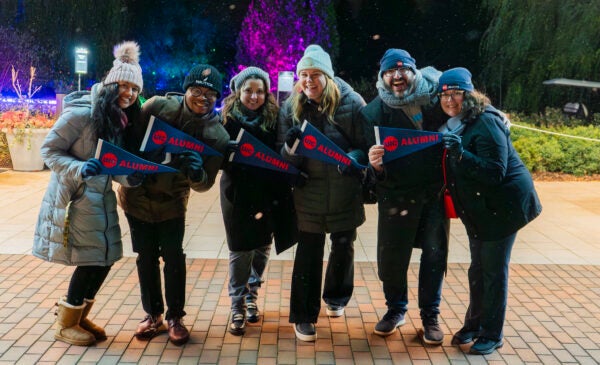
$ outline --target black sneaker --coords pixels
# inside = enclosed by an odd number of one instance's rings
[[[296,323],[295,325],[294,323],[294,328],[296,336],[299,340],[306,341],[314,341],[318,338],[317,337],[315,326],[313,323]]]
[[[437,317],[432,317],[434,318],[429,318],[423,319],[423,340],[425,344],[432,345],[439,345],[443,343],[444,334],[442,330],[439,325]]]
[[[481,337],[476,340],[474,344],[470,349],[470,354],[486,355],[494,352],[497,348],[501,348],[503,345],[502,339],[497,341]]]
[[[478,337],[479,332],[477,331],[470,331],[461,329],[454,334],[452,339],[451,341],[451,345],[457,346],[467,344],[473,341]]]
[[[387,336],[393,334],[396,330],[396,328],[405,324],[404,313],[395,310],[389,309],[380,321],[375,325],[374,333],[381,336]]]
[[[245,313],[241,312],[232,312],[231,321],[229,327],[229,332],[233,334],[234,335],[239,336],[244,334],[246,329],[246,318]]]
[[[327,305],[326,310],[326,312],[327,316],[332,317],[339,317],[343,315],[344,313],[344,306],[332,305]]]
[[[257,304],[252,302],[246,303],[247,307],[247,312],[246,310],[247,316],[247,321],[251,323],[255,323],[259,321],[260,317],[260,313],[258,309]]]

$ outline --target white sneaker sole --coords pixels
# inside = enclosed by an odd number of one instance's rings
[[[328,308],[326,308],[326,315],[330,317],[339,317],[343,315],[344,315],[345,309],[343,306],[342,308],[341,308],[337,310],[332,310]]]
[[[314,335],[306,335],[299,332],[296,328],[295,324],[293,325],[296,336],[299,340],[307,342],[312,342],[316,341],[317,337],[317,336],[316,332]]]
[[[394,333],[398,327],[404,326],[403,325],[407,322],[405,321],[407,320],[403,319],[396,324],[396,325],[391,331],[387,332],[379,331],[376,329],[374,329],[374,333],[381,336],[388,336]]]

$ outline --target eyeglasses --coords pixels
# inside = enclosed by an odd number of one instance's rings
[[[209,100],[212,100],[217,99],[218,95],[217,91],[209,90],[203,91],[202,89],[198,88],[191,88],[189,89],[191,96],[196,97],[203,97]]]
[[[413,71],[410,68],[406,67],[403,67],[399,68],[389,69],[383,72],[383,75],[386,77],[390,77],[395,76],[398,71],[399,75],[406,75]]]
[[[451,99],[454,100],[461,99],[464,97],[465,91],[459,90],[454,90],[456,91],[451,91],[443,93],[439,93],[438,95],[442,102],[443,101],[445,100],[448,101]]]

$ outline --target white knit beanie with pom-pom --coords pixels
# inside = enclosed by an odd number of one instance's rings
[[[133,41],[126,41],[115,46],[113,52],[115,59],[113,62],[113,66],[104,80],[103,83],[105,85],[122,81],[130,82],[139,87],[139,91],[141,92],[143,85],[142,71],[139,62],[140,49],[138,44]]]

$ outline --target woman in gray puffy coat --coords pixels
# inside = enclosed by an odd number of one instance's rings
[[[290,149],[301,134],[300,125],[307,120],[352,157],[366,159],[365,154],[359,149],[364,147],[363,129],[358,123],[359,111],[365,104],[363,98],[341,79],[334,76],[329,55],[318,45],[309,45],[297,66],[298,82],[292,95],[286,101],[279,112],[278,139],[282,156],[308,174],[305,186],[297,186],[293,193],[298,222],[298,243],[293,271],[290,302],[290,322],[294,324],[296,338],[305,341],[313,341],[317,338],[315,327],[320,309],[321,283],[325,237],[328,232],[332,242],[323,291],[323,298],[327,306],[326,315],[333,317],[342,316],[353,291],[354,268],[353,264],[354,252],[353,243],[356,238],[356,228],[364,222],[365,216],[361,195],[362,189],[360,180],[354,175],[353,169],[341,169],[334,165],[292,154]]]
[[[94,85],[91,92],[84,91],[71,93],[64,100],[64,110],[45,140],[41,150],[44,161],[51,171],[50,181],[42,202],[34,237],[33,255],[47,261],[76,266],[70,282],[66,297],[61,297],[58,302],[56,339],[70,344],[87,346],[107,338],[104,329],[90,321],[87,317],[94,302],[95,296],[108,274],[112,265],[122,257],[121,233],[118,220],[116,195],[112,189],[112,180],[110,175],[99,175],[102,163],[94,158],[98,137],[117,145],[122,145],[123,137],[140,115],[141,105],[138,97],[143,85],[141,69],[138,63],[139,47],[135,42],[124,42],[114,48],[115,64],[102,83]],[[141,182],[135,174],[119,180],[128,185],[135,185]]]

